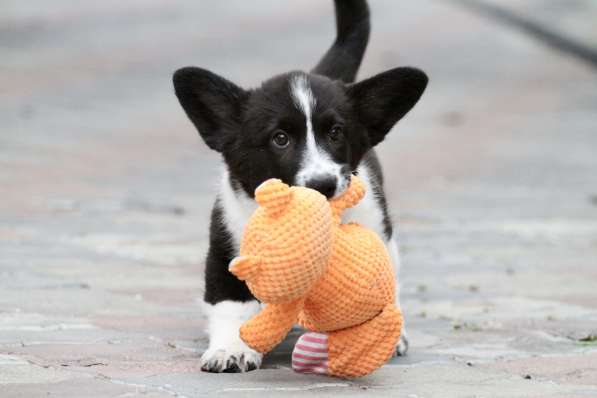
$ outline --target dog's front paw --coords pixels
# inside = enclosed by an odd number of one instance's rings
[[[396,356],[405,356],[407,353],[409,346],[409,342],[407,337],[405,333],[402,333],[398,344],[396,347],[396,351],[395,352]]]
[[[203,371],[215,373],[236,373],[245,372],[257,369],[261,366],[262,358],[261,354],[247,347],[238,349],[218,348],[210,348],[202,355],[200,364]]]

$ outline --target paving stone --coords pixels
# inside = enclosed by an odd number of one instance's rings
[[[199,356],[208,345],[201,305],[208,218],[222,162],[201,141],[176,102],[170,80],[175,68],[192,64],[207,67],[249,88],[275,73],[312,66],[333,38],[331,1],[278,2],[271,0],[211,2],[154,0],[76,4],[68,0],[7,2],[0,17],[0,340],[0,397],[209,396],[314,396],[495,397],[588,397],[597,395],[597,290],[597,155],[597,74],[588,65],[517,30],[472,11],[457,1],[372,2],[373,30],[361,77],[398,65],[416,65],[427,71],[432,81],[422,100],[379,147],[390,207],[400,232],[402,303],[409,329],[411,346],[408,357],[394,358],[377,373],[359,380],[348,381],[294,374],[289,368],[289,354],[298,330],[264,361],[263,370],[242,374],[209,374],[199,371]],[[513,1],[489,2],[587,45],[594,43],[596,8],[588,2]]]

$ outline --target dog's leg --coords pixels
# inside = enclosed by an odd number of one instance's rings
[[[243,323],[260,311],[260,304],[255,300],[244,302],[226,300],[213,304],[206,304],[206,311],[208,319],[209,348],[203,354],[201,358],[201,367],[203,371],[219,373],[221,372],[230,373],[244,372],[256,369],[261,365],[262,355],[249,347],[240,339],[239,330]]]
[[[206,261],[205,276],[205,313],[208,318],[207,332],[209,337],[209,346],[206,352],[201,356],[201,369],[210,372],[243,372],[258,368],[261,363],[262,355],[248,347],[240,338],[240,326],[260,310],[260,305],[254,298],[245,283],[236,278],[228,269],[230,261],[237,255],[237,250],[232,243],[232,237],[225,223],[221,204],[217,201],[212,211],[210,230],[210,244]]]
[[[396,230],[394,229],[393,235],[386,243],[386,247],[390,256],[390,258],[394,266],[395,274],[398,282],[397,283],[396,304],[398,308],[402,308],[400,305],[400,296],[401,292],[400,285],[401,281],[400,276],[400,265],[401,267],[400,257],[396,241]],[[408,336],[405,324],[407,322],[403,321],[403,325],[399,343],[396,349],[396,356],[403,356],[407,353],[409,346]]]

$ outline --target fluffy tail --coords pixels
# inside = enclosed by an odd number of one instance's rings
[[[369,10],[366,0],[335,0],[337,33],[336,40],[312,72],[329,77],[335,80],[341,80],[347,83],[354,82],[364,54],[368,41],[370,31]]]

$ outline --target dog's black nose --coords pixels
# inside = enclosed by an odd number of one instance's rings
[[[308,180],[305,185],[307,187],[316,190],[327,197],[327,198],[331,198],[334,194],[336,190],[337,180],[336,176],[330,175],[326,175],[324,176],[320,176],[314,177]]]

